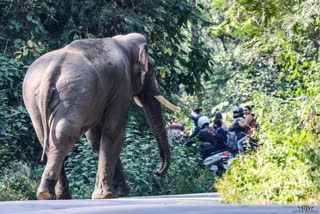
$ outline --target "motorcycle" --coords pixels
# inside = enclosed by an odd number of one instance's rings
[[[203,160],[203,165],[208,166],[210,166],[210,169],[215,172],[215,174],[219,177],[221,177],[224,172],[230,167],[230,161],[233,157],[233,155],[227,150],[219,150],[221,151],[216,151],[214,152],[209,156]]]

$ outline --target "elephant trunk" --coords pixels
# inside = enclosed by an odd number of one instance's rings
[[[168,142],[167,135],[164,124],[161,111],[161,106],[159,102],[152,96],[142,95],[143,96],[139,96],[140,101],[142,102],[143,108],[146,114],[146,116],[152,131],[156,139],[158,146],[160,154],[161,162],[160,168],[154,172],[155,175],[160,176],[164,175],[167,171],[169,167],[170,163],[170,147]]]

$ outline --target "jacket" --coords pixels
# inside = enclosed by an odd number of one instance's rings
[[[236,135],[238,140],[244,137],[245,135],[246,128],[240,126],[238,122],[239,120],[243,120],[244,122],[244,118],[242,117],[238,117],[240,118],[236,118],[233,124],[228,128],[228,132],[234,132]]]

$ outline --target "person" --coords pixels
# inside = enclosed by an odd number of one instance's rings
[[[243,110],[245,118],[245,121],[238,121],[238,122],[241,127],[245,128],[245,134],[249,135],[247,136],[252,136],[253,134],[254,129],[255,131],[256,125],[254,115],[252,113],[252,108],[249,106],[244,106]]]
[[[200,112],[201,110],[202,109],[197,106],[196,106],[192,108],[191,113],[189,116],[193,121],[193,123],[194,123],[192,128],[192,132],[190,136],[186,136],[184,140],[184,145],[188,147],[194,144],[194,140],[198,134],[200,130],[200,128],[198,126],[198,119],[203,115]]]
[[[217,120],[221,120],[222,123],[221,128],[223,128],[226,132],[228,129],[228,128],[226,124],[223,120],[221,112],[216,112],[214,117],[213,121]],[[212,127],[213,125],[213,123],[209,125]]]
[[[198,126],[201,128],[198,135],[197,136],[199,140],[203,142],[200,146],[200,152],[199,150],[200,155],[203,160],[208,157],[211,153],[219,150],[226,149],[226,147],[225,143],[227,139],[227,135],[225,130],[221,128],[222,123],[219,119],[214,121],[213,127],[209,127],[209,118],[205,116],[203,116],[199,118],[198,122]]]
[[[239,121],[243,122],[245,121],[243,109],[240,107],[236,107],[233,112],[233,116],[234,120],[233,124],[228,128],[228,132],[235,132],[236,135],[238,139],[240,139],[245,136],[245,128],[240,126],[239,123]]]
[[[213,126],[215,129],[216,130],[214,136],[215,139],[217,144],[216,143],[216,147],[219,151],[220,150],[228,148],[226,146],[227,136],[227,132],[222,126],[223,124],[221,120],[219,119],[215,119],[213,123]]]
[[[169,137],[170,136],[177,137],[183,135],[186,131],[184,126],[178,121],[177,121],[173,118],[171,118],[168,122],[167,128],[166,129]]]
[[[237,143],[238,151],[240,152],[244,152],[243,142],[246,136],[245,133],[245,128],[240,126],[239,123],[239,121],[244,122],[245,120],[243,110],[241,107],[236,107],[233,112],[233,116],[234,120],[233,124],[228,128],[228,132],[234,132],[237,138]]]
[[[200,127],[198,127],[198,119],[203,115],[200,112],[201,110],[202,109],[197,106],[195,106],[191,111],[191,115],[189,117],[193,120],[194,124],[192,129],[192,133],[189,138],[190,138],[190,139],[194,137],[199,133],[200,129]]]

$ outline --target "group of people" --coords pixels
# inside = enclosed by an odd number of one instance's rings
[[[194,122],[192,133],[185,142],[185,146],[190,146],[196,138],[201,142],[200,149],[200,155],[203,160],[212,153],[216,151],[225,149],[229,149],[227,144],[228,138],[228,133],[232,132],[236,135],[237,151],[233,152],[244,152],[246,148],[245,148],[244,144],[245,140],[250,141],[250,145],[254,144],[255,146],[256,141],[252,137],[253,131],[256,127],[254,116],[251,112],[252,110],[250,106],[246,106],[242,107],[238,107],[234,109],[233,114],[234,121],[230,127],[225,123],[220,112],[217,112],[214,117],[211,124],[208,117],[201,114],[201,109],[197,107],[193,108],[190,117]]]

